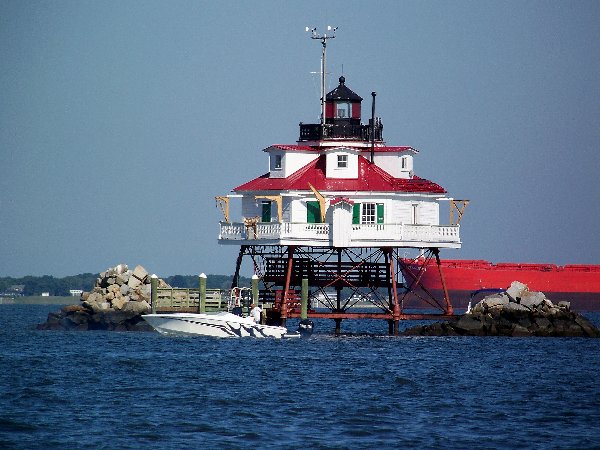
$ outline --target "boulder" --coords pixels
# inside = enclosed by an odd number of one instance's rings
[[[544,304],[545,299],[546,299],[545,295],[541,292],[532,292],[528,291],[522,294],[520,301],[520,304],[529,308],[530,309],[536,309]]]
[[[130,273],[128,272],[124,272],[126,273],[122,273],[116,276],[116,283],[120,285],[120,286],[125,285],[128,283],[130,277]]]
[[[131,301],[124,304],[123,311],[131,312],[137,314],[146,314],[150,312],[151,306],[145,301]]]
[[[137,266],[136,266],[132,273],[133,276],[139,280],[143,282],[146,278],[148,275],[148,273],[143,266],[139,265]]]
[[[128,281],[127,285],[132,289],[134,289],[141,285],[142,283],[143,282],[136,277],[132,276],[131,276]]]
[[[113,299],[111,303],[112,307],[116,310],[122,310],[127,302],[122,296],[117,296],[117,297]]]
[[[518,281],[513,281],[510,287],[506,291],[506,293],[512,301],[518,303],[521,297],[528,291],[528,287],[524,284]]]
[[[509,298],[506,294],[494,294],[485,298],[481,303],[484,307],[485,308],[490,308],[501,305],[505,305],[509,303],[510,299]]]
[[[570,302],[566,301],[560,301],[557,306],[567,311],[570,311]]]
[[[482,321],[475,316],[471,315],[463,315],[454,325],[455,328],[462,330],[468,333],[475,332],[482,330],[483,326]]]

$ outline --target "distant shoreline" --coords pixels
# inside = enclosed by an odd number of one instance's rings
[[[13,304],[24,304],[55,305],[61,305],[80,304],[80,296],[21,296],[19,297],[0,297],[0,305]]]

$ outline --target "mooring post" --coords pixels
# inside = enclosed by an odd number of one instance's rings
[[[151,310],[152,314],[156,313],[157,302],[158,296],[158,278],[156,274],[151,275]]]
[[[254,274],[253,275],[251,281],[252,299],[252,303],[254,303],[257,307],[259,304],[259,289],[258,282],[259,284],[259,279],[258,275]],[[264,311],[261,311],[261,323],[265,323],[263,321]]]
[[[199,276],[199,312],[201,313],[205,313],[206,311],[206,290],[207,278],[206,274],[202,273]]]
[[[308,279],[303,277],[302,281],[301,294],[301,320],[307,319],[308,317]]]

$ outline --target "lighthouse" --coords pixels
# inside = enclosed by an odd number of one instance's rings
[[[424,269],[434,257],[444,283],[438,256],[440,249],[460,248],[460,224],[440,222],[440,203],[449,201],[446,190],[439,184],[417,176],[414,163],[419,151],[409,146],[390,146],[384,141],[382,120],[375,115],[375,92],[371,94],[370,117],[363,119],[363,98],[352,90],[345,76],[339,76],[337,87],[325,94],[324,87],[326,37],[320,36],[323,43],[321,111],[320,123],[300,123],[298,140],[293,144],[273,144],[263,150],[269,162],[269,171],[234,187],[230,194],[216,198],[225,216],[219,225],[219,244],[240,246],[235,266],[234,284],[244,259],[250,258],[255,274],[261,279],[260,302],[271,306],[271,318],[284,324],[287,318],[298,317],[299,292],[303,281],[309,285],[311,306],[309,317],[334,319],[338,333],[343,319],[374,318],[388,320],[390,333],[398,334],[398,320],[410,318],[426,318],[430,314],[407,313],[409,296],[419,284],[418,270],[405,271],[406,251],[418,249]],[[451,315],[454,311],[446,292],[443,298],[424,299],[426,306],[440,310],[435,317]],[[241,217],[230,217],[230,202],[241,202]],[[372,306],[368,312],[357,307]]]

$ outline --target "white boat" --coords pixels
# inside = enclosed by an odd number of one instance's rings
[[[184,313],[162,314],[147,314],[142,316],[155,330],[162,334],[169,335],[196,335],[220,337],[292,338],[300,337],[300,333],[288,333],[286,327],[256,324],[252,317],[243,317],[227,312],[219,312],[217,313]]]

